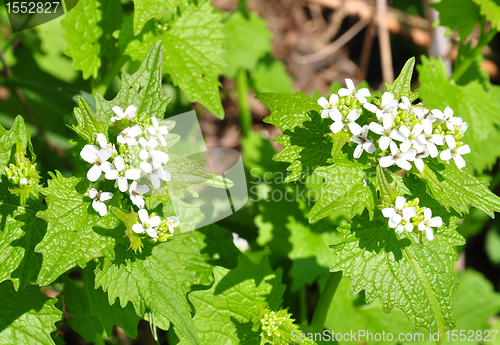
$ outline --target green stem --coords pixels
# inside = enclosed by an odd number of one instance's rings
[[[322,291],[315,311],[312,319],[311,326],[312,332],[319,333],[323,331],[324,326],[326,318],[334,296],[342,277],[342,272],[335,272],[330,274],[326,283]]]
[[[496,34],[498,30],[492,29],[489,32],[481,36],[477,45],[473,50],[470,56],[463,62],[458,67],[452,74],[451,79],[455,80],[455,81],[459,80],[477,58],[481,53],[483,49],[493,38]]]
[[[299,295],[300,303],[300,322],[302,325],[306,325],[308,321],[307,319],[308,313],[307,309],[306,290],[305,286],[301,288],[299,292],[300,296]]]
[[[247,73],[245,69],[240,69],[237,74],[236,79],[236,84],[238,96],[238,106],[240,114],[240,120],[241,130],[244,137],[248,136],[252,129],[252,117],[248,97],[248,86]]]
[[[104,76],[101,80],[99,84],[98,84],[93,88],[92,93],[94,95],[98,93],[104,96],[107,90],[110,86],[114,80],[115,76],[119,73],[124,64],[129,60],[129,56],[123,54],[116,62],[113,66]]]

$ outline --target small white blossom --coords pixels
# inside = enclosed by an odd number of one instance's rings
[[[126,144],[130,146],[134,146],[137,142],[136,137],[142,134],[143,132],[141,128],[137,125],[136,125],[132,127],[128,127],[123,130],[117,138],[118,143],[122,144]]]
[[[132,230],[136,233],[140,234],[146,232],[149,236],[153,238],[157,237],[157,232],[155,228],[162,222],[159,216],[154,216],[150,218],[147,210],[143,208],[138,211],[138,215],[141,223],[137,223],[132,226]]]
[[[370,130],[375,133],[381,135],[381,137],[379,140],[379,146],[382,150],[386,150],[389,146],[392,141],[391,137],[393,122],[393,116],[390,114],[382,114],[382,126],[378,123],[374,122],[370,123],[369,126]]]
[[[390,228],[395,228],[397,233],[402,233],[404,230],[411,231],[413,230],[413,225],[410,221],[410,218],[416,216],[416,211],[415,207],[405,207],[406,199],[402,196],[398,196],[396,199],[394,208],[384,208],[382,211],[384,217],[389,218],[388,224]]]
[[[424,161],[423,163],[423,158],[425,158],[429,156],[429,153],[427,149],[426,148],[421,152],[417,153],[415,158],[414,163],[417,169],[421,172],[424,170],[425,166]]]
[[[160,180],[167,182],[171,180],[171,174],[167,171],[165,171],[161,165],[157,167],[154,167],[150,164],[146,162],[142,162],[140,165],[141,169],[147,174],[147,177],[151,182],[154,188],[156,189],[160,188],[161,182]]]
[[[110,200],[113,196],[114,195],[110,192],[98,192],[95,188],[91,188],[89,191],[89,196],[92,200],[93,198],[92,207],[93,207],[95,211],[99,213],[101,217],[103,217],[107,215],[107,208],[105,204],[106,201]]]
[[[410,101],[406,96],[401,96],[402,103],[399,103],[399,108],[411,113],[415,114],[419,119],[422,119],[425,115],[426,111],[421,104],[421,103],[416,105],[412,105]]]
[[[156,150],[154,149],[157,147],[158,143],[154,138],[150,138],[149,141],[142,137],[139,140],[140,145],[144,148],[140,151],[139,155],[141,159],[146,160],[149,158],[153,158],[153,166],[157,167],[163,164],[168,162],[169,158],[168,154],[162,151]]]
[[[354,135],[349,139],[352,141],[358,144],[354,152],[354,158],[357,158],[356,159],[360,157],[363,151],[367,151],[369,154],[373,153],[376,149],[376,148],[372,141],[368,139],[367,138],[369,129],[368,125],[365,125],[361,130],[361,132],[358,136]]]
[[[370,103],[364,103],[364,108],[376,114],[378,120],[381,121],[384,114],[390,114],[394,117],[397,113],[398,109],[398,101],[395,99],[393,94],[389,92],[385,92],[382,97],[381,105],[380,108]]]
[[[450,107],[446,107],[444,111],[445,112],[441,112],[439,109],[433,109],[431,112],[433,116],[432,118],[440,119],[441,120],[445,122],[446,122],[447,128],[450,130],[454,130],[455,126],[460,126],[463,122],[462,118],[458,117],[454,117],[454,113],[452,109]]]
[[[409,150],[413,147],[417,152],[421,152],[425,148],[425,143],[421,142],[419,136],[423,130],[423,126],[418,122],[411,131],[407,126],[403,125],[398,129],[400,130],[395,130],[391,132],[391,138],[403,142],[399,145],[402,152],[405,152]]]
[[[103,149],[99,150],[96,146],[92,145],[85,145],[81,152],[80,151],[80,156],[87,162],[94,165],[87,171],[87,177],[91,182],[95,182],[100,177],[102,172],[106,172],[110,171],[112,167],[111,163],[107,161],[111,156],[111,152],[107,149]]]
[[[148,192],[149,192],[149,187],[146,185],[138,186],[138,183],[135,181],[133,181],[130,186],[129,189],[130,198],[133,204],[140,208],[140,209],[144,208],[145,204],[145,202],[142,196],[144,194]]]
[[[352,80],[350,79],[345,79],[346,84],[347,88],[342,88],[338,91],[338,95],[343,97],[347,96],[351,96],[357,98],[360,103],[364,104],[367,102],[366,97],[370,97],[371,96],[370,92],[367,88],[363,88],[356,91],[355,86]]]
[[[175,228],[179,226],[180,224],[180,222],[178,218],[174,216],[169,216],[166,220],[169,232],[172,234],[174,234]]]
[[[337,133],[346,127],[348,127],[353,135],[358,135],[361,131],[361,126],[355,122],[360,116],[359,112],[355,109],[350,111],[347,117],[343,117],[341,113],[335,113],[333,116],[330,114],[334,122],[330,127],[330,128],[333,133]]]
[[[442,160],[449,161],[452,157],[456,164],[459,169],[463,168],[466,164],[464,159],[461,155],[467,154],[471,152],[469,145],[463,145],[459,147],[456,146],[456,141],[452,135],[445,135],[445,139],[448,146],[448,149],[441,152],[440,157]]]
[[[328,101],[325,97],[321,97],[317,102],[320,106],[324,108],[321,112],[321,117],[326,119],[329,115],[331,117],[333,113],[337,113],[341,115],[340,111],[337,108],[337,104],[339,99],[338,95],[334,94],[331,94],[329,99]]]
[[[114,167],[116,168],[111,170],[105,173],[105,178],[109,180],[117,180],[119,189],[122,192],[126,192],[128,188],[128,180],[138,180],[141,175],[140,170],[131,168],[127,169],[124,160],[122,156],[117,156],[114,160]]]
[[[429,119],[423,119],[422,123],[424,130],[424,134],[419,138],[422,143],[423,141],[426,146],[431,157],[433,158],[437,157],[438,153],[438,149],[437,149],[436,145],[444,145],[444,139],[443,135],[439,134],[432,134],[433,130],[432,121]]]
[[[405,170],[410,170],[412,166],[409,162],[414,160],[416,155],[416,151],[411,150],[404,152],[400,152],[395,142],[391,142],[390,146],[391,154],[390,156],[381,157],[379,162],[382,167],[387,167],[391,166],[395,164],[401,168]]]
[[[133,105],[131,105],[127,107],[127,108],[124,113],[123,111],[119,106],[115,106],[112,108],[113,112],[117,115],[116,117],[112,117],[111,120],[113,122],[121,120],[126,118],[130,120],[136,116],[136,114],[137,108]]]
[[[443,222],[442,223],[442,218],[438,216],[434,217],[432,217],[432,213],[431,209],[427,208],[425,208],[424,213],[424,220],[421,221],[418,225],[418,229],[421,231],[426,231],[426,236],[429,241],[433,240],[434,236],[433,232],[432,227],[438,227],[442,226]]]
[[[250,248],[248,241],[245,239],[240,237],[238,234],[233,232],[232,234],[233,238],[233,242],[236,247],[242,252],[245,252],[249,250]]]
[[[162,146],[166,146],[167,143],[165,137],[164,139],[164,135],[168,134],[168,130],[167,126],[159,126],[158,119],[157,121],[156,117],[152,117],[151,119],[153,126],[149,127],[148,130],[149,133],[154,136],[157,136]]]

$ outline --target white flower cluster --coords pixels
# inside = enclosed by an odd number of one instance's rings
[[[401,233],[405,230],[412,231],[416,225],[420,231],[425,231],[428,241],[433,240],[434,236],[432,228],[442,226],[443,223],[441,217],[432,217],[432,210],[428,208],[418,207],[418,198],[409,203],[408,204],[403,196],[397,196],[394,207],[386,208],[382,210],[384,217],[389,218],[388,223],[390,228],[395,228],[396,233]]]
[[[323,118],[329,117],[334,121],[330,128],[334,134],[342,130],[349,131],[352,135],[350,140],[357,144],[354,153],[354,158],[359,158],[365,150],[369,154],[373,154],[378,149],[381,157],[379,162],[382,167],[389,167],[395,164],[402,169],[410,171],[412,161],[418,170],[422,172],[425,167],[423,159],[429,156],[433,158],[439,156],[442,160],[447,161],[454,159],[456,166],[460,169],[466,165],[462,155],[470,153],[470,147],[459,141],[463,136],[468,126],[460,117],[455,117],[453,111],[449,106],[443,112],[438,109],[431,110],[424,108],[422,104],[413,105],[408,98],[403,96],[400,103],[391,92],[384,92],[379,106],[367,102],[366,97],[370,96],[368,89],[355,90],[353,82],[346,78],[347,89],[339,89],[339,95],[331,94],[329,101],[323,97],[318,100],[318,104],[323,108],[321,114]],[[376,121],[364,120],[364,127],[357,123],[362,111],[361,107],[375,114]],[[442,146],[440,153],[437,146]],[[370,136],[370,132],[374,134],[374,138]]]
[[[116,138],[118,151],[114,143],[109,143],[104,133],[96,133],[96,145],[85,145],[79,155],[92,166],[87,173],[87,178],[92,182],[97,181],[103,173],[106,180],[115,180],[120,192],[129,194],[131,202],[139,208],[139,216],[142,223],[138,223],[132,229],[137,233],[146,233],[153,238],[157,238],[158,232],[154,229],[162,222],[157,215],[149,219],[148,211],[144,209],[145,205],[143,195],[150,191],[150,186],[140,183],[143,178],[148,178],[153,188],[159,188],[162,180],[166,182],[170,181],[170,173],[164,169],[164,165],[170,160],[167,153],[160,149],[159,144],[165,147],[167,143],[164,136],[169,133],[166,126],[161,126],[155,117],[135,122],[137,108],[131,104],[124,112],[118,105],[112,108],[116,116],[111,118],[111,123],[120,124],[119,128],[124,128]],[[89,192],[89,197],[93,199],[92,207],[102,216],[107,216],[107,207],[105,203],[113,197],[113,193],[98,191],[93,187]],[[176,217],[168,217],[165,227],[173,234],[173,228],[179,225]]]

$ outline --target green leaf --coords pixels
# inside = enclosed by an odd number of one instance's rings
[[[112,101],[107,101],[99,94],[96,95],[96,116],[101,119],[109,121],[116,114],[111,110],[115,106],[119,106],[124,110],[130,105],[136,106],[138,116],[145,115],[150,117],[155,116],[160,119],[164,118],[166,107],[171,98],[162,94],[162,67],[163,47],[161,41],[156,41],[147,53],[139,69],[131,76],[124,72],[121,81],[121,88],[116,97]]]
[[[90,315],[90,309],[89,298],[86,294],[85,286],[78,286],[72,279],[65,279],[64,288],[61,293],[64,303],[65,310],[70,316],[66,321],[69,326],[76,332],[82,336],[86,342],[92,343],[101,338],[104,330],[102,325],[97,317]]]
[[[290,94],[293,93],[293,79],[287,72],[285,63],[269,56],[260,60],[255,70],[250,72],[250,79],[252,83],[251,87],[253,88],[256,93],[286,93]]]
[[[422,65],[418,66],[421,98],[426,107],[443,109],[449,105],[454,111],[454,115],[460,117],[467,122],[469,127],[462,140],[471,147],[471,153],[465,156],[465,160],[471,160],[474,168],[480,172],[493,166],[500,155],[500,147],[490,143],[500,141],[500,132],[498,128],[500,124],[500,107],[492,94],[488,93],[478,81],[473,81],[464,86],[458,86],[448,78],[446,68],[440,59],[422,57]]]
[[[117,301],[110,305],[108,294],[101,288],[95,288],[95,280],[94,271],[97,265],[93,262],[90,262],[85,269],[83,274],[86,296],[88,297],[89,307],[89,315],[98,318],[108,336],[112,336],[113,332],[113,326],[116,325],[125,331],[130,338],[135,339],[137,336],[138,330],[137,326],[141,318],[135,313],[135,309],[131,303],[127,304],[125,308],[121,307],[119,302]]]
[[[500,4],[495,0],[472,0],[480,6],[480,10],[482,15],[486,17],[487,20],[491,22],[493,28],[500,31]]]
[[[491,192],[488,188],[488,183],[474,177],[466,168],[458,169],[454,162],[438,164],[429,161],[423,172],[416,174],[426,182],[427,188],[430,194],[442,205],[448,210],[452,208],[462,215],[469,213],[469,206],[473,206],[483,211],[491,217],[494,218],[494,212],[500,212],[500,198]]]
[[[101,65],[101,56],[109,43],[106,39],[109,39],[112,32],[119,28],[121,15],[121,3],[117,0],[80,0],[77,5],[68,12],[61,23],[64,29],[64,38],[67,44],[63,52],[73,59],[73,68],[82,71],[84,79],[92,78],[97,79]]]
[[[0,343],[5,344],[35,344],[45,345],[54,343],[50,335],[52,331],[56,330],[55,322],[59,321],[62,317],[62,312],[53,306],[57,300],[47,297],[41,293],[39,288],[35,286],[29,286],[21,292],[15,292],[10,282],[4,282],[0,284],[0,314],[2,317],[0,320]]]
[[[253,324],[252,319],[257,315],[258,309],[257,303],[265,304],[274,310],[279,310],[285,288],[281,283],[281,268],[275,272],[271,270],[268,260],[264,258],[257,264],[252,263],[249,259],[242,255],[238,256],[238,265],[233,271],[220,267],[215,267],[214,272],[215,282],[209,290],[194,291],[189,294],[189,299],[195,308],[195,315],[193,319],[201,344],[238,344],[242,343],[260,345],[260,334],[252,330]],[[180,344],[185,345],[190,343],[181,336]]]
[[[387,219],[382,219],[381,215],[371,221],[366,217],[354,217],[352,224],[338,229],[345,235],[343,242],[332,247],[337,258],[330,271],[343,271],[345,276],[351,277],[351,291],[353,295],[365,289],[367,303],[379,296],[385,312],[389,312],[395,307],[401,308],[416,328],[424,327],[434,332],[439,331],[443,335],[446,330],[455,326],[451,294],[456,286],[453,263],[458,257],[453,247],[464,244],[463,238],[455,231],[456,225],[444,226],[437,230],[433,241],[424,240],[423,245],[419,245],[419,237],[413,232],[405,232],[398,234],[388,227]],[[457,218],[452,218],[449,222],[455,222]]]
[[[162,14],[166,9],[170,10],[175,13],[176,7],[186,5],[190,2],[187,0],[134,0],[134,22],[133,26],[135,35],[139,34],[147,21],[155,16],[158,20],[162,18]]]
[[[413,73],[415,62],[415,58],[413,57],[406,62],[401,71],[399,75],[396,79],[392,84],[386,82],[385,86],[387,92],[394,93],[395,99],[399,100],[403,96],[405,96],[412,102],[418,98],[418,92],[411,92],[411,81]]]
[[[95,287],[102,287],[108,295],[110,304],[114,304],[116,298],[120,298],[120,304],[123,308],[131,301],[138,315],[143,315],[148,310],[153,314],[166,319],[173,323],[177,332],[181,334],[194,344],[199,344],[186,295],[190,284],[195,282],[195,272],[191,267],[200,263],[200,255],[190,242],[190,234],[176,234],[172,239],[166,242],[152,246],[145,245],[141,253],[135,253],[128,249],[128,243],[119,243],[115,249],[115,258],[107,257],[100,259],[100,263],[96,270]]]
[[[111,255],[115,242],[114,238],[123,236],[123,227],[118,228],[119,221],[110,213],[103,218],[91,208],[92,200],[83,194],[90,188],[88,180],[74,177],[66,178],[56,171],[56,175],[49,173],[53,179],[48,182],[48,186],[40,192],[45,195],[48,209],[37,214],[37,215],[48,222],[47,232],[42,241],[36,246],[35,251],[41,253],[43,257],[42,265],[38,279],[39,285],[47,285],[56,279],[60,275],[76,265],[83,267],[92,259],[106,255]],[[53,248],[64,248],[64,250],[57,250]]]
[[[461,42],[458,49],[458,53],[456,61],[455,60],[454,70],[460,69],[462,65],[468,63],[468,60],[473,59],[473,61],[463,74],[456,80],[456,84],[463,86],[467,84],[476,80],[480,82],[485,89],[489,89],[491,85],[490,82],[490,78],[487,72],[482,68],[482,63],[485,57],[481,54],[475,54],[474,50],[471,46],[471,43],[465,44]]]
[[[485,19],[480,15],[479,6],[472,0],[442,0],[439,2],[428,5],[439,11],[439,24],[448,28],[449,29],[447,33],[450,34],[452,30],[457,29],[460,38],[465,39],[471,34],[474,28],[477,23],[482,23]]]
[[[28,199],[26,205],[20,206],[20,202],[19,197],[11,193],[9,189],[15,187],[10,183],[5,181],[5,176],[0,183],[0,222],[2,230],[0,233],[0,259],[2,263],[0,267],[0,282],[9,279],[13,281],[15,290],[24,288],[33,276],[38,275],[41,265],[41,255],[34,252],[34,248],[43,238],[48,224],[43,220],[37,217],[36,213],[44,208],[41,200]]]
[[[299,179],[301,173],[304,172],[306,176],[311,174],[317,167],[331,163],[332,159],[331,155],[333,144],[329,127],[332,121],[327,119],[322,119],[319,113],[322,108],[317,103],[302,92],[299,92],[293,95],[279,94],[262,94],[255,97],[261,101],[268,107],[272,114],[264,120],[264,121],[280,128],[283,133],[274,140],[283,146],[283,150],[276,154],[273,159],[279,161],[291,163],[287,170],[292,172],[285,180],[285,182],[293,181]]]
[[[322,186],[321,198],[315,203],[309,215],[310,222],[315,222],[337,212],[346,212],[350,218],[367,208],[370,214],[370,218],[373,218],[373,212],[375,208],[375,203],[372,190],[368,186],[367,170],[369,169],[367,166],[344,158],[335,159],[335,164],[325,167],[321,167],[315,170],[316,174],[325,179],[325,183]]]
[[[213,12],[214,9],[210,2],[200,1],[198,5],[191,4],[182,10],[181,16],[175,16],[174,20],[169,25],[167,30],[159,29],[153,24],[147,26],[138,37],[131,35],[130,20],[125,19],[120,32],[119,45],[124,48],[124,54],[130,55],[133,60],[141,60],[153,44],[159,39],[165,44],[163,71],[170,75],[174,84],[180,87],[191,102],[197,101],[201,103],[215,115],[223,119],[224,113],[220,98],[218,76],[224,64],[221,57],[225,37],[222,31],[221,15]]]
[[[491,261],[496,264],[500,264],[500,228],[498,227],[498,223],[496,220],[495,225],[488,229],[486,236],[485,248],[488,255]]]
[[[102,133],[107,136],[108,130],[108,125],[107,121],[99,118],[94,114],[88,105],[82,97],[78,97],[78,106],[80,107],[74,109],[74,113],[78,121],[78,125],[70,127],[77,133],[89,144],[95,144],[95,134]]]
[[[272,35],[266,28],[267,22],[260,18],[256,12],[244,13],[240,10],[229,14],[229,18],[225,23],[223,31],[227,38],[226,49],[222,55],[223,60],[228,64],[223,71],[224,75],[231,78],[235,77],[239,69],[243,69],[251,71],[255,69],[260,58],[269,53],[272,49],[270,42]]]
[[[0,124],[0,129],[3,133],[0,137],[0,175],[4,174],[5,170],[8,166],[11,159],[13,157],[12,152],[15,152],[15,146],[19,141],[22,145],[22,149],[26,150],[30,137],[29,133],[26,128],[23,116],[17,116],[13,125],[11,129],[7,132]]]

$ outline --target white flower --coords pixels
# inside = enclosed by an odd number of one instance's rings
[[[449,161],[452,157],[456,164],[459,169],[463,168],[466,164],[464,159],[460,156],[467,154],[471,152],[469,145],[463,145],[459,147],[456,146],[456,141],[452,135],[446,135],[445,138],[446,142],[448,145],[448,149],[441,152],[440,157],[442,160]]]
[[[154,188],[156,189],[160,188],[160,180],[167,182],[171,180],[171,174],[167,171],[165,171],[161,165],[157,167],[154,167],[150,164],[146,162],[142,162],[140,165],[141,169],[147,174],[147,177],[151,182]]]
[[[171,216],[166,219],[166,224],[167,222],[168,229],[171,234],[174,234],[175,228],[179,226],[180,224],[180,222],[177,217],[173,216]]]
[[[154,149],[157,147],[158,143],[154,138],[150,138],[149,141],[142,137],[139,140],[140,145],[144,148],[140,151],[139,155],[141,159],[146,160],[151,157],[153,160],[153,166],[157,167],[163,164],[168,162],[169,158],[168,154],[162,151],[156,150]]]
[[[427,119],[422,120],[422,124],[425,134],[420,135],[420,141],[424,143],[427,148],[430,155],[433,158],[437,157],[438,153],[438,149],[437,149],[436,145],[444,145],[444,139],[443,135],[439,134],[432,134],[433,130],[432,121],[433,120]]]
[[[383,126],[375,122],[371,122],[369,125],[370,130],[375,133],[381,135],[381,137],[379,140],[379,146],[382,150],[386,150],[389,146],[392,141],[391,137],[393,122],[393,116],[390,114],[382,114],[382,122]]]
[[[372,141],[368,139],[367,138],[369,129],[367,124],[361,130],[360,134],[356,136],[357,135],[353,135],[350,139],[352,141],[358,144],[354,152],[354,158],[357,158],[356,159],[360,157],[363,151],[367,151],[369,154],[373,153],[376,149],[376,148]]]
[[[421,221],[418,225],[418,229],[421,231],[426,231],[426,236],[429,241],[433,240],[433,236],[434,238],[432,227],[438,227],[442,226],[443,222],[442,223],[442,218],[438,216],[432,218],[432,213],[431,209],[427,208],[425,208],[424,213],[424,220]]]
[[[421,172],[424,170],[425,166],[423,160],[423,158],[425,158],[429,156],[429,153],[427,149],[425,149],[421,152],[417,153],[415,158],[414,163],[417,169]]]
[[[142,134],[143,132],[141,128],[137,125],[136,125],[132,127],[128,127],[123,130],[117,138],[117,141],[121,144],[126,144],[130,146],[134,146],[137,142],[136,137]]]
[[[403,142],[399,145],[402,152],[405,152],[411,149],[412,145],[416,150],[416,151],[420,152],[425,148],[425,143],[420,141],[419,136],[422,132],[423,128],[422,124],[418,123],[410,130],[407,126],[403,125],[398,129],[400,130],[395,130],[391,132],[391,138]]]
[[[397,164],[401,168],[406,170],[410,170],[412,166],[409,162],[414,160],[416,155],[416,151],[411,150],[404,152],[400,152],[395,142],[391,142],[390,147],[391,155],[385,157],[381,157],[379,162],[382,167],[388,167]]]
[[[105,178],[109,180],[117,180],[119,189],[122,192],[126,192],[128,188],[128,180],[138,180],[141,174],[140,170],[131,168],[126,168],[124,160],[122,156],[117,156],[114,160],[114,167],[116,168],[111,170],[105,173]]]
[[[116,152],[115,148],[113,144],[107,142],[107,139],[105,135],[101,133],[98,133],[96,137],[96,141],[99,149],[106,149],[110,151],[111,155],[112,155]]]
[[[347,117],[343,117],[340,112],[332,114],[330,114],[331,118],[335,121],[330,127],[333,133],[338,133],[347,126],[350,130],[353,135],[358,135],[361,131],[361,126],[355,122],[360,116],[359,112],[355,109],[351,110]]]
[[[148,128],[149,133],[154,136],[158,137],[162,146],[166,146],[167,143],[164,137],[164,135],[168,134],[168,130],[167,126],[159,126],[158,119],[157,121],[156,117],[152,117],[151,120],[153,124],[153,126]]]
[[[399,103],[399,108],[411,113],[415,114],[418,118],[422,119],[425,115],[426,111],[421,104],[415,105],[411,104],[410,100],[405,96],[401,96],[402,103]]]
[[[119,106],[115,106],[112,108],[113,112],[117,115],[116,117],[112,117],[111,120],[113,122],[121,120],[126,118],[130,120],[136,116],[136,114],[137,108],[133,105],[131,105],[127,107],[127,108],[124,113],[123,111]]]
[[[249,250],[250,248],[248,241],[243,238],[241,238],[238,234],[233,232],[232,234],[233,236],[233,242],[236,247],[242,252],[245,252]]]
[[[335,94],[331,94],[329,99],[328,101],[325,97],[321,97],[317,102],[320,106],[324,108],[321,112],[321,117],[323,118],[327,118],[328,116],[332,116],[333,113],[338,113],[341,115],[340,111],[337,108],[337,103],[339,99],[339,97]]]
[[[133,204],[140,208],[140,209],[144,208],[145,202],[142,196],[144,194],[148,192],[149,192],[149,187],[146,185],[138,186],[138,184],[135,180],[134,182],[132,182],[129,188],[130,198]]]
[[[389,92],[385,92],[382,97],[381,105],[380,108],[372,104],[368,103],[363,104],[364,108],[376,114],[379,121],[382,121],[383,114],[390,114],[394,117],[397,113],[398,109],[398,101],[394,99],[394,95]]]
[[[147,209],[140,209],[138,212],[139,220],[140,218],[141,223],[137,223],[133,225],[132,230],[136,233],[140,234],[146,232],[149,236],[154,238],[157,237],[157,232],[154,228],[158,226],[161,222],[160,216],[154,216],[150,218]]]
[[[99,213],[101,217],[103,217],[107,215],[107,208],[104,202],[109,200],[112,198],[113,194],[110,192],[98,192],[95,188],[91,188],[89,191],[89,197],[93,199],[92,206],[93,207],[95,211]]]
[[[445,112],[441,112],[439,109],[433,109],[431,112],[433,116],[431,119],[434,118],[439,119],[445,121],[448,129],[450,130],[454,130],[455,126],[460,126],[463,122],[462,118],[453,116],[454,114],[453,110],[449,107],[446,107],[444,111]]]
[[[405,229],[408,231],[413,231],[413,226],[410,222],[410,218],[416,216],[416,211],[415,207],[405,207],[406,202],[404,196],[398,196],[396,199],[394,208],[384,208],[382,211],[384,217],[389,218],[388,224],[390,228],[395,228],[397,233],[402,233]]]
[[[106,172],[110,171],[112,167],[111,163],[107,161],[111,155],[110,151],[107,149],[103,149],[99,150],[96,146],[90,145],[85,145],[81,152],[80,151],[80,156],[87,162],[94,165],[89,169],[87,173],[87,177],[91,182],[95,182],[100,177],[102,172]]]
[[[367,88],[363,88],[356,91],[353,81],[350,79],[345,79],[346,84],[347,88],[341,88],[338,92],[339,96],[351,96],[356,98],[356,99],[363,104],[367,103],[366,97],[370,97],[371,96],[370,92]]]

